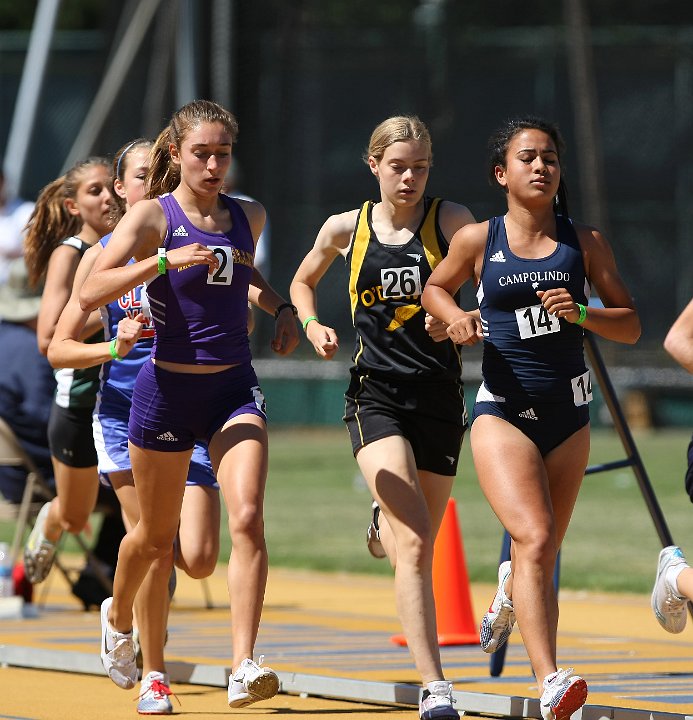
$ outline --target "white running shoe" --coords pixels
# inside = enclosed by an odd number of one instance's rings
[[[680,548],[672,545],[660,550],[656,578],[651,598],[651,607],[660,625],[670,633],[679,633],[684,630],[687,620],[686,598],[677,594],[666,578],[669,568],[679,565],[689,567]]]
[[[512,600],[505,594],[505,584],[511,573],[511,561],[506,561],[500,564],[498,571],[498,588],[489,609],[483,617],[480,626],[480,644],[483,651],[487,653],[493,653],[505,644],[512,631],[515,621],[515,615]]]
[[[373,500],[372,507],[372,519],[367,530],[367,546],[369,551],[372,556],[378,559],[386,558],[386,553],[382,545],[380,538],[379,519],[380,509],[377,502]]]
[[[121,633],[112,629],[108,621],[108,611],[114,598],[110,597],[104,600],[101,605],[101,658],[103,666],[111,680],[119,687],[123,689],[129,689],[135,686],[138,677],[135,650],[131,631],[127,633]]]
[[[145,676],[142,680],[140,694],[138,698],[137,713],[145,715],[171,714],[173,709],[169,697],[172,693],[169,687],[169,680],[168,675],[157,671],[152,671]]]
[[[26,577],[33,584],[38,584],[45,580],[52,567],[55,556],[56,546],[45,538],[43,531],[47,515],[50,509],[51,503],[47,502],[43,506],[36,517],[36,521],[24,548],[23,557]]]
[[[540,704],[543,720],[566,720],[585,704],[588,692],[587,684],[583,678],[573,674],[573,667],[566,670],[559,668],[556,672],[546,677],[543,682],[543,692],[540,700]]]
[[[459,713],[455,710],[453,706],[455,702],[452,695],[452,683],[443,680],[430,683],[424,690],[419,705],[420,720],[459,720]]]
[[[228,706],[235,708],[244,707],[256,702],[274,697],[279,692],[279,679],[276,673],[269,667],[261,667],[263,657],[261,655],[259,665],[249,658],[244,659],[237,670],[229,677],[228,694]]]

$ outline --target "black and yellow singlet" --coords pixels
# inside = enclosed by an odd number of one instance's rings
[[[447,253],[447,244],[437,222],[441,199],[424,198],[425,209],[421,225],[406,244],[392,246],[380,243],[372,227],[372,200],[364,203],[358,215],[352,244],[346,259],[350,271],[349,284],[352,319],[357,334],[353,358],[358,373],[398,380],[422,381],[459,379],[462,367],[459,347],[450,341],[434,342],[424,328],[425,312],[420,303],[424,286],[436,266]]]

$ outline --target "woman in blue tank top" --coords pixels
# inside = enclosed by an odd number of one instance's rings
[[[423,295],[423,307],[448,325],[448,335],[458,344],[473,344],[483,337],[483,379],[474,408],[471,441],[473,456],[482,490],[512,539],[510,561],[500,564],[498,591],[480,626],[480,642],[485,652],[493,652],[504,644],[517,618],[533,670],[543,690],[540,703],[544,720],[564,720],[585,703],[587,683],[571,670],[557,669],[556,644],[558,609],[552,578],[557,555],[566,532],[588,460],[590,380],[583,358],[583,328],[614,341],[635,343],[640,335],[640,324],[633,301],[618,272],[610,246],[598,230],[568,219],[560,160],[564,145],[556,126],[533,117],[511,120],[490,139],[489,177],[506,195],[508,210],[505,216],[465,227],[454,236],[448,255],[432,274]],[[481,320],[461,310],[451,298],[468,279],[476,282]],[[587,308],[590,285],[597,290],[604,308]]]
[[[265,209],[256,202],[235,201],[219,193],[230,163],[238,126],[232,114],[211,101],[194,101],[177,111],[154,145],[148,177],[148,198],[137,203],[118,225],[82,287],[80,297],[83,309],[89,310],[116,299],[138,284],[146,283],[156,335],[151,361],[144,364],[135,383],[129,426],[130,455],[140,504],[140,522],[121,543],[112,596],[102,604],[102,662],[111,679],[122,687],[134,684],[137,674],[132,638],[133,600],[151,564],[169,551],[176,535],[189,462],[196,439],[207,442],[215,473],[226,502],[233,549],[229,563],[229,592],[232,603],[233,671],[229,678],[228,703],[237,708],[275,695],[279,687],[277,674],[252,661],[266,585],[268,564],[263,525],[263,500],[267,470],[267,437],[264,399],[251,364],[247,335],[247,299],[276,317],[274,350],[282,355],[292,351],[299,341],[292,306],[272,290],[253,266],[254,248],[265,221]]]
[[[88,250],[78,267],[72,295],[58,322],[48,353],[51,362],[61,367],[89,367],[102,365],[100,387],[93,418],[93,430],[101,481],[115,490],[130,528],[138,522],[139,509],[127,444],[129,415],[134,385],[138,372],[151,355],[154,330],[149,319],[145,292],[142,286],[136,287],[101,308],[105,342],[85,344],[79,340],[90,313],[81,310],[78,297],[81,286],[98,256],[110,239],[110,233]],[[194,449],[186,484],[175,555],[175,565],[194,578],[208,577],[213,571],[218,560],[220,511],[218,489],[206,446],[198,442]],[[171,552],[151,565],[145,591],[138,594],[135,609],[137,616],[148,620],[138,626],[138,639],[142,654],[142,684],[138,699],[138,711],[146,713],[168,713],[172,711],[164,660],[164,643],[169,602],[169,582],[175,553]],[[114,156],[114,195],[117,199],[116,220],[144,196],[151,141],[139,138],[123,146]]]

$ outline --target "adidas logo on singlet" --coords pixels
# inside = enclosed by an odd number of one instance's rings
[[[169,431],[167,431],[157,436],[158,441],[159,440],[166,441],[176,441],[179,439]]]
[[[493,262],[506,262],[506,259],[502,251],[503,250],[499,250],[490,257],[490,261]]]
[[[526,410],[519,413],[518,417],[526,419],[538,420],[539,419],[535,412],[533,408],[530,408]]]
[[[184,226],[182,225],[181,225],[173,231],[173,236],[182,236],[187,237],[188,233]]]

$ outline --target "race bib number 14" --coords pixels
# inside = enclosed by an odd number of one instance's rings
[[[560,321],[554,316],[549,314],[542,304],[523,308],[516,309],[515,312],[521,339],[527,339],[560,331]]]
[[[571,379],[575,406],[579,406],[587,404],[593,400],[591,381],[590,371],[588,370],[581,375]]]

